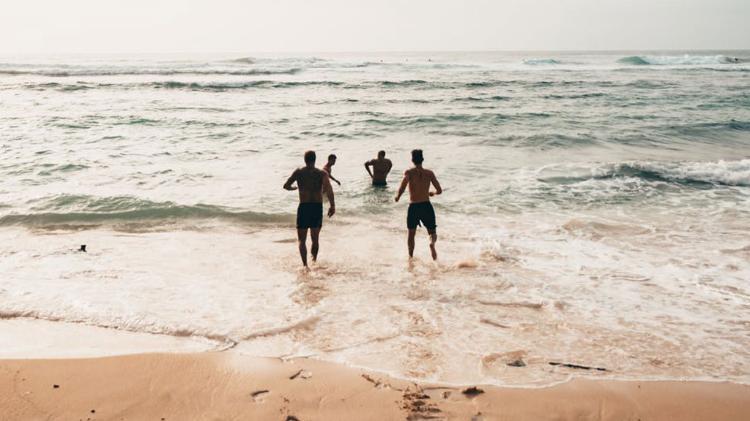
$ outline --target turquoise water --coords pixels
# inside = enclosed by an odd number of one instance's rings
[[[572,374],[544,364],[552,359],[613,368],[615,377],[748,379],[750,240],[750,51],[704,52],[337,54],[281,57],[272,55],[0,57],[0,216],[1,248],[0,314],[79,322],[137,331],[204,336],[252,354],[310,354],[411,377],[460,382],[484,381],[501,384],[548,384]],[[338,213],[324,228],[321,266],[311,274],[299,273],[292,228],[296,196],[280,189],[307,149],[339,155],[334,170]],[[434,201],[438,212],[440,264],[429,263],[424,243],[418,243],[418,264],[409,266],[404,259],[405,204],[393,204],[394,187],[408,163],[410,149],[425,149],[426,166],[435,170],[446,192]],[[383,148],[394,163],[390,190],[372,190],[362,164]],[[520,350],[529,361],[528,370],[507,369],[501,356]],[[69,251],[85,242],[93,252],[84,257]]]

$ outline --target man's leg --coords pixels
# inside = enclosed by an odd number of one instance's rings
[[[316,262],[319,249],[319,235],[321,228],[311,228],[311,242],[312,240],[311,250],[312,258],[313,262]]]
[[[437,254],[435,244],[437,240],[437,235],[436,230],[431,230],[433,231],[428,231],[428,232],[430,236],[430,245],[429,245],[431,253],[433,260],[437,260]]]
[[[307,254],[306,241],[308,229],[303,227],[302,229],[297,229],[298,235],[298,243],[300,256],[302,260],[304,267],[307,267]]]
[[[414,249],[415,245],[415,239],[416,229],[408,229],[408,247],[409,257],[412,258],[413,256]]]

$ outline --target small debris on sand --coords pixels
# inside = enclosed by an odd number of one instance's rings
[[[251,393],[251,398],[256,402],[262,402],[261,397],[266,394],[271,392],[268,390],[263,389],[265,390],[258,390]]]
[[[301,369],[291,376],[288,379],[293,380],[297,378],[308,379],[312,377],[312,373]]]
[[[605,368],[599,367],[594,367],[586,366],[575,364],[556,362],[549,362],[549,365],[555,366],[559,366],[568,368],[579,369],[587,370],[606,371],[610,371]]]
[[[508,366],[515,367],[525,367],[526,365],[526,364],[522,359],[518,359],[511,362],[507,363]]]
[[[478,395],[484,393],[484,391],[474,386],[463,390],[462,392],[465,396],[469,397],[473,397]]]
[[[60,386],[57,384],[53,384],[53,388],[56,389],[58,389]]]
[[[505,328],[506,329],[511,327],[509,326],[501,323],[485,318],[481,318],[479,323],[482,323],[501,328]]]

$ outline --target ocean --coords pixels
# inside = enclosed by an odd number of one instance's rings
[[[310,356],[418,380],[541,387],[577,376],[626,379],[750,380],[750,51],[705,51],[701,52],[395,53],[291,55],[0,56],[0,319],[30,319],[201,339],[209,349],[277,357]],[[317,151],[319,167],[330,152],[337,155],[336,215],[324,221],[319,262],[309,271],[301,270],[294,229],[297,194],[281,188],[308,148]],[[406,200],[392,201],[412,148],[424,149],[425,167],[435,170],[445,192],[436,198],[439,262],[430,261],[426,232],[418,231],[415,261],[408,262],[406,246]],[[373,189],[362,165],[383,149],[394,164],[387,189]],[[606,370],[566,367],[555,362]]]

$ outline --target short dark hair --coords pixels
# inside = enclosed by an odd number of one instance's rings
[[[335,154],[331,154],[328,156],[328,160],[335,159],[337,159],[337,156]]]
[[[385,157],[386,153],[384,150],[382,150],[378,152],[378,156],[381,157]]]
[[[305,152],[304,156],[304,160],[306,164],[313,163],[316,161],[316,154],[314,151],[310,150],[309,150]]]
[[[411,151],[412,158],[412,162],[415,164],[421,164],[424,160],[423,155],[423,151],[420,149],[416,149]]]

